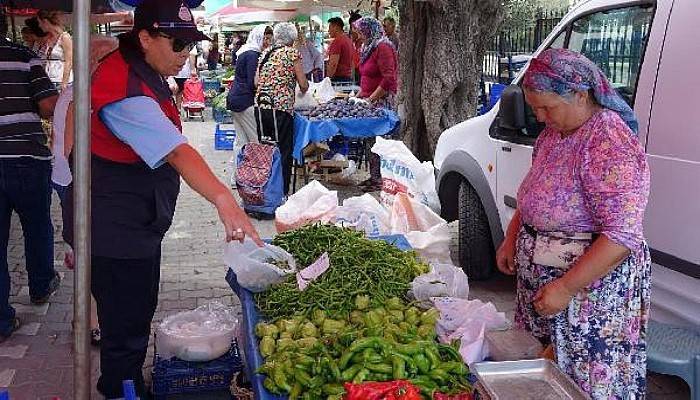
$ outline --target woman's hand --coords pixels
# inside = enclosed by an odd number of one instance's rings
[[[496,261],[498,269],[503,273],[507,275],[514,275],[516,271],[515,254],[515,238],[509,237],[507,236],[501,244],[498,249],[496,253]]]
[[[219,217],[225,228],[226,240],[228,242],[233,240],[244,241],[246,235],[250,237],[259,247],[264,245],[257,232],[251,223],[248,217],[231,195],[222,195],[215,202],[215,206],[218,212]]]
[[[539,289],[533,299],[533,307],[537,313],[543,316],[549,316],[554,315],[564,310],[569,304],[574,294],[566,286],[561,279],[556,279]]]

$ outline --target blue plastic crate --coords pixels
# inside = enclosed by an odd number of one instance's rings
[[[174,358],[168,360],[154,354],[152,377],[152,392],[156,400],[164,400],[169,396],[179,394],[208,392],[229,389],[234,374],[243,371],[243,364],[237,342],[234,338],[230,351],[224,355],[214,360],[206,362],[189,362]]]
[[[217,123],[215,133],[215,150],[233,150],[236,137],[235,129],[231,128],[229,129],[222,127],[222,124]]]

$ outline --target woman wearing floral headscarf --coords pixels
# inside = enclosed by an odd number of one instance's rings
[[[395,109],[395,97],[397,90],[397,79],[398,67],[397,52],[392,42],[386,37],[381,22],[371,17],[363,17],[353,23],[354,32],[363,44],[360,53],[360,60],[359,64],[361,89],[358,97],[364,98],[377,107]],[[364,191],[374,191],[379,189],[381,180],[379,158],[376,154],[370,154],[370,178],[360,184]]]
[[[580,54],[560,49],[550,49],[532,60],[522,83],[526,99],[539,120],[547,125],[535,143],[531,168],[518,190],[518,208],[508,228],[506,238],[497,253],[497,265],[503,273],[517,274],[517,304],[515,320],[517,327],[528,330],[545,343],[551,342],[556,362],[593,399],[641,399],[645,397],[646,381],[646,333],[650,302],[650,255],[643,236],[642,222],[649,192],[649,170],[644,151],[636,136],[637,122],[631,109],[615,91],[596,65]]]

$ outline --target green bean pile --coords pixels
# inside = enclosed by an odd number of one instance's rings
[[[360,232],[330,225],[313,224],[275,236],[273,243],[293,255],[299,268],[303,268],[313,263],[325,252],[329,254],[330,268],[303,291],[299,291],[295,275],[291,275],[283,282],[273,286],[265,292],[255,294],[255,301],[261,313],[271,321],[296,315],[310,316],[313,311],[319,309],[334,315],[345,315],[354,309],[354,298],[359,295],[370,296],[373,307],[379,307],[388,299],[394,297],[405,298],[411,282],[416,276],[428,272],[428,266],[418,260],[417,255],[411,251],[405,252],[386,242],[379,240],[369,240]]]

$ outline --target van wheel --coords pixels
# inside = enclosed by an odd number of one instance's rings
[[[462,180],[459,189],[458,196],[459,206],[458,211],[459,223],[458,252],[460,265],[469,278],[476,280],[488,279],[493,271],[495,264],[495,253],[488,222],[487,217],[478,195],[470,184],[466,180]]]

